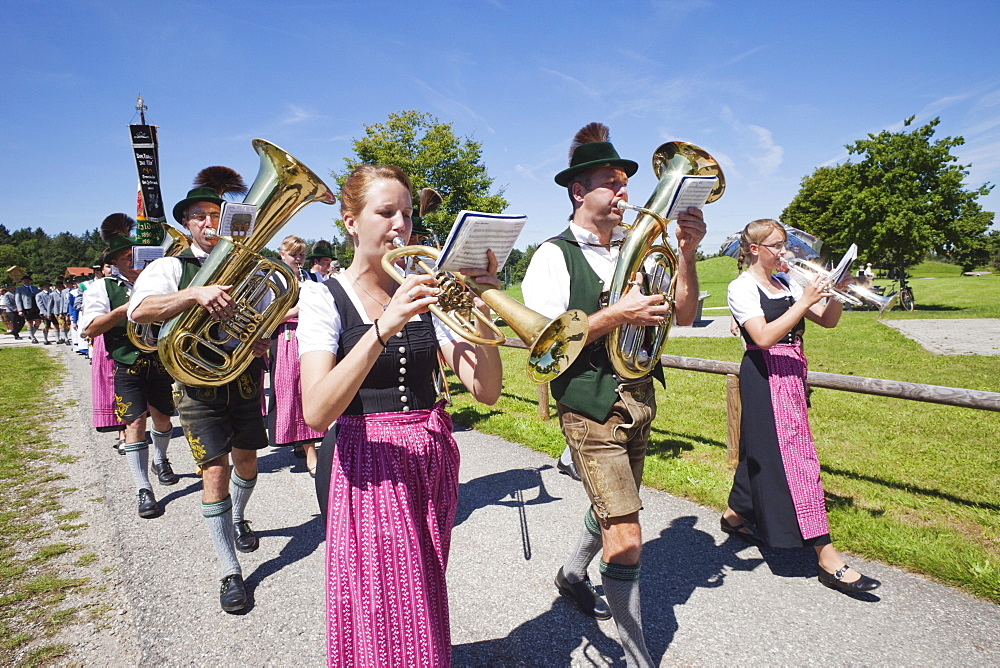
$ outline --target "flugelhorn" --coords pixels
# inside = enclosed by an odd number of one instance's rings
[[[441,292],[437,295],[438,301],[429,308],[440,320],[467,341],[481,345],[502,345],[507,338],[490,319],[483,317],[474,305],[473,295],[478,296],[509,326],[528,347],[527,373],[535,383],[549,382],[568,369],[584,347],[589,329],[588,315],[583,310],[570,310],[551,320],[525,306],[492,286],[484,286],[457,272],[436,271],[420,258],[429,258],[436,263],[440,254],[439,250],[425,246],[405,246],[398,236],[394,242],[397,247],[382,257],[382,266],[387,273],[401,283],[406,276],[396,264],[397,260],[404,257],[410,260],[413,268],[434,277]],[[493,338],[487,338],[479,335],[476,324],[480,319],[493,333]]]
[[[624,324],[609,332],[606,343],[609,358],[616,374],[620,379],[633,380],[648,375],[658,362],[667,341],[673,313],[677,259],[667,240],[668,221],[665,217],[684,176],[715,176],[718,181],[705,203],[713,202],[721,197],[725,189],[724,175],[716,160],[704,150],[692,144],[683,142],[667,142],[657,148],[652,159],[654,172],[660,181],[644,207],[638,207],[619,199],[618,209],[637,211],[638,216],[628,229],[609,287],[609,305],[617,302],[627,291],[636,273],[641,272],[642,279],[640,288],[645,295],[662,294],[670,310],[662,325],[648,326]]]
[[[216,284],[233,286],[229,293],[235,301],[233,318],[216,322],[202,306],[193,306],[170,320],[161,329],[157,348],[165,368],[175,380],[190,386],[215,386],[225,384],[237,378],[253,360],[253,344],[271,333],[283,320],[289,308],[295,304],[298,294],[298,279],[283,263],[260,256],[259,252],[294,214],[310,202],[335,203],[335,197],[323,181],[307,167],[282,149],[262,139],[254,139],[253,146],[260,157],[260,170],[243,202],[257,207],[257,216],[251,235],[231,238],[221,237],[190,284],[196,286]]]
[[[136,323],[129,320],[126,326],[126,334],[131,343],[143,353],[151,353],[156,351],[159,331],[163,323],[159,322],[149,323]],[[167,223],[160,222],[165,232],[164,245],[164,257],[176,256],[190,246],[190,242],[186,235]]]
[[[836,301],[853,306],[860,306],[866,304],[874,305],[878,310],[880,317],[895,305],[899,296],[897,292],[887,296],[880,295],[859,284],[851,284],[843,288],[832,285],[827,289]],[[828,280],[832,274],[816,263],[794,257],[786,260],[788,267],[788,275],[794,280],[804,286],[813,280],[817,275]]]

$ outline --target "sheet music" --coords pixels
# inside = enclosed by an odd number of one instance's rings
[[[841,282],[850,275],[850,268],[853,262],[857,257],[857,248],[856,244],[852,244],[847,251],[837,266],[832,272],[830,278],[831,284],[835,286]]]
[[[507,260],[517,238],[527,219],[525,215],[513,215],[493,214],[463,210],[459,214],[445,242],[436,267],[444,271],[458,271],[462,269],[487,269],[486,250],[491,249],[494,253],[498,263],[498,272],[502,269]]]
[[[717,176],[708,176],[688,175],[681,178],[681,183],[674,196],[669,209],[665,217],[666,220],[675,220],[680,213],[691,207],[701,209],[706,203],[707,199],[718,183]]]
[[[219,236],[240,239],[251,236],[255,222],[257,209],[256,205],[231,202],[224,202],[221,209],[218,231]]]
[[[164,256],[164,248],[161,246],[132,246],[132,260],[133,268],[137,271],[141,271],[151,262]]]

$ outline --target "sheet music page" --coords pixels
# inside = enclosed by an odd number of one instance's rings
[[[133,268],[138,271],[142,271],[148,264],[159,258],[164,256],[164,248],[161,246],[132,246],[132,260]]]
[[[851,265],[857,257],[857,248],[856,244],[852,244],[843,257],[840,262],[831,274],[830,280],[832,285],[837,285],[849,275]]]
[[[442,252],[438,260],[437,269],[445,271],[458,271],[462,269],[487,269],[486,250],[492,249],[498,262],[498,272],[502,269],[527,219],[525,215],[513,215],[493,214],[463,210],[459,214],[442,248]]]
[[[711,176],[688,175],[683,177],[665,218],[667,220],[675,220],[680,213],[691,207],[701,209],[706,203],[707,199],[716,186],[718,181],[717,177]]]
[[[232,202],[224,202],[221,209],[218,231],[219,236],[241,239],[251,235],[255,221],[257,209],[255,205]]]

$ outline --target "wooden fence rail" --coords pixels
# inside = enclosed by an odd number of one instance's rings
[[[807,384],[812,387],[831,389],[859,393],[1000,412],[1000,393],[908,382],[820,372],[808,372]],[[737,377],[739,372],[739,363],[669,355],[663,355],[660,360],[665,367]],[[540,384],[538,388],[539,416],[544,420],[549,419],[549,396],[547,384]],[[525,345],[519,338],[508,338],[505,346],[525,349]],[[727,384],[727,401],[732,402],[737,385],[730,380]]]

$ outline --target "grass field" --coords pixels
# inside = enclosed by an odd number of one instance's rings
[[[833,539],[838,548],[934,577],[1000,603],[1000,413],[819,389],[812,393],[811,423],[822,465]],[[654,424],[644,483],[722,510],[729,490],[732,471],[726,466],[724,376],[667,369],[668,391],[658,390],[659,414]],[[1000,392],[1000,357],[934,355],[879,321],[874,311],[850,311],[833,331],[811,326],[805,335],[811,370]],[[544,422],[537,417],[537,390],[523,375],[524,352],[504,348],[505,388],[500,402],[490,409],[471,402],[459,385],[452,383],[456,421],[556,456],[564,446],[556,419]],[[912,282],[918,308],[912,314],[895,310],[886,317],[1000,318],[1000,279],[995,276],[963,277],[951,266],[928,262],[915,270]],[[737,339],[677,338],[667,345],[670,354],[737,362],[743,353]],[[735,260],[724,256],[699,263],[700,287],[712,294],[705,306],[725,306],[726,285],[736,276]],[[705,315],[723,315],[728,311],[707,311]]]
[[[0,364],[6,380],[0,384],[0,524],[0,665],[36,666],[48,663],[65,652],[67,647],[47,641],[63,624],[89,616],[82,610],[63,603],[68,591],[88,585],[86,579],[66,577],[63,565],[72,560],[84,565],[96,555],[78,552],[81,546],[72,539],[82,525],[77,522],[79,512],[61,507],[60,498],[69,491],[60,481],[66,476],[50,471],[49,464],[65,457],[47,436],[53,415],[46,408],[52,400],[53,381],[61,374],[58,364],[38,347],[0,349]]]

